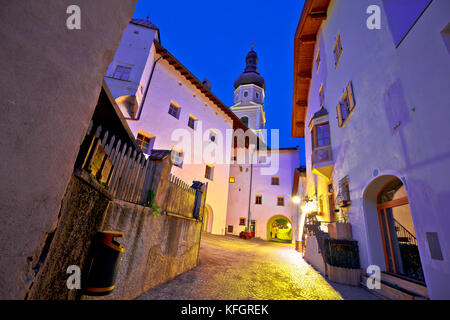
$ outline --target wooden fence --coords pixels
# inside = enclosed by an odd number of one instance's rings
[[[177,215],[189,218],[200,218],[201,207],[205,205],[202,201],[202,195],[205,190],[200,182],[195,182],[192,187],[177,177],[169,173],[170,167],[167,175],[161,177],[161,169],[157,175],[158,160],[145,156],[141,150],[131,145],[123,144],[113,136],[109,137],[108,131],[99,126],[95,128],[91,120],[86,136],[85,144],[89,146],[86,153],[82,155],[82,163],[81,168],[85,170],[109,191],[110,195],[117,199],[137,204],[146,205],[150,189],[164,194],[153,195],[162,200],[160,213]],[[168,185],[163,188],[157,188],[160,184]],[[170,156],[170,152],[166,150],[166,155]]]
[[[165,213],[171,214],[175,214],[190,218],[194,217],[195,202],[197,190],[191,187],[186,183],[177,177],[171,174],[169,177],[169,184],[166,195],[165,205],[163,209]]]

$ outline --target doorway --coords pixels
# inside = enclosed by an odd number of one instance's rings
[[[281,215],[277,215],[272,217],[268,222],[267,227],[267,232],[268,234],[267,239],[270,241],[289,243],[293,242],[292,241],[292,224],[289,219]]]
[[[398,178],[394,178],[385,185],[380,191],[377,197],[377,211],[386,267],[387,272],[414,280],[425,284],[425,282],[415,231],[405,187]]]

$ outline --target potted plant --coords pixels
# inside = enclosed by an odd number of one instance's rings
[[[338,240],[329,238],[325,240],[325,254],[326,270],[327,276],[330,281],[348,285],[359,286],[361,273],[359,257],[358,242],[353,240]]]
[[[352,229],[351,225],[348,221],[348,217],[347,213],[342,210],[337,209],[334,211],[339,213],[337,222],[330,223],[328,227],[328,232],[331,238],[336,239],[352,239]]]

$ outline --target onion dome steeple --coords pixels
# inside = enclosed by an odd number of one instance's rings
[[[253,44],[251,51],[247,54],[246,59],[246,66],[244,71],[238,78],[234,83],[234,88],[236,89],[242,85],[253,84],[265,89],[265,81],[263,77],[257,72],[257,66],[258,58],[257,54],[253,49]]]

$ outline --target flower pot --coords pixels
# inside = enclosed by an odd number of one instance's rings
[[[359,286],[360,282],[361,274],[361,269],[351,269],[332,266],[328,264],[326,264],[327,270],[327,275],[329,280],[337,283],[355,286]]]
[[[352,230],[351,225],[352,224],[348,223],[335,222],[328,225],[328,232],[331,238],[336,239],[352,239]]]

